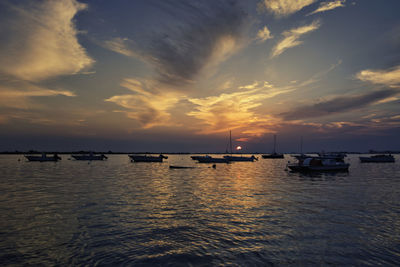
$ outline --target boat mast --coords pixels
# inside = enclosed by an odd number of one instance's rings
[[[274,134],[274,145],[273,154],[276,154],[276,134]]]
[[[231,157],[232,155],[232,146],[231,133],[231,129],[230,132],[230,147]]]
[[[303,155],[303,136],[301,136],[300,145],[300,154]]]

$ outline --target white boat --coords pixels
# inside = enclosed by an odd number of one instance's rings
[[[97,160],[101,160],[108,159],[104,154],[98,155],[93,154],[93,152],[88,153],[90,154],[78,155],[72,155],[70,156],[76,160],[90,160],[88,161]]]
[[[300,158],[297,163],[288,164],[287,167],[293,171],[304,172],[314,172],[337,171],[348,171],[350,164],[343,161],[330,158],[318,157],[308,157],[304,158]]]
[[[61,160],[61,156],[60,158],[56,152],[53,156],[47,156],[46,153],[42,153],[42,155],[41,156],[29,155],[25,155],[25,156],[28,160],[28,161],[45,162],[58,162],[56,161]]]
[[[383,163],[387,163],[387,162],[391,163],[395,162],[395,159],[391,154],[387,155],[381,154],[383,155],[376,155],[368,157],[359,157],[361,162],[364,163],[378,163],[382,162]]]
[[[132,162],[163,162],[163,159],[168,159],[168,157],[161,154],[159,156],[155,156],[139,155],[128,155],[130,158]]]

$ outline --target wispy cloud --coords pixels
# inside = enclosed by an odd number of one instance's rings
[[[337,1],[322,2],[316,10],[308,14],[309,15],[310,15],[314,14],[331,10],[335,9],[339,7],[344,7],[345,5],[345,1],[347,0],[335,0]]]
[[[290,15],[299,11],[305,7],[310,5],[317,1],[315,0],[264,0],[263,3],[266,9],[273,14],[278,17],[281,17]]]
[[[275,57],[278,56],[288,49],[299,45],[303,43],[301,40],[299,40],[302,36],[313,31],[317,30],[321,25],[321,23],[317,20],[308,25],[292,29],[288,31],[283,32],[282,35],[285,37],[273,47],[271,54],[271,57]]]
[[[230,129],[240,129],[242,133],[252,136],[258,136],[270,131],[271,127],[267,127],[273,125],[273,118],[264,114],[260,114],[255,111],[256,108],[261,106],[263,100],[285,93],[292,91],[292,89],[282,90],[274,87],[267,82],[255,82],[255,83],[239,87],[237,92],[229,93],[224,93],[217,96],[212,96],[201,98],[191,98],[187,100],[196,105],[195,109],[186,114],[200,120],[204,124],[200,133],[209,134],[225,132]]]
[[[374,84],[382,84],[388,86],[399,86],[400,84],[400,65],[398,66],[384,70],[363,70],[356,74],[356,76],[359,80],[373,83]]]
[[[159,13],[167,18],[151,22],[152,28],[146,30],[147,34],[136,39],[118,38],[107,41],[104,46],[111,50],[127,56],[133,56],[137,57],[154,68],[158,75],[155,79],[164,84],[180,87],[193,83],[199,74],[207,67],[217,65],[228,58],[240,49],[245,39],[244,33],[248,19],[248,15],[241,6],[239,1],[211,1],[191,2],[180,0],[176,1],[162,1],[156,7]]]
[[[32,85],[28,83],[19,82],[13,86],[8,86],[0,85],[0,106],[4,108],[4,107],[21,109],[26,109],[34,107],[40,106],[31,100],[35,97],[44,97],[59,96],[76,97],[75,93],[67,90],[54,90],[37,86]]]
[[[353,95],[338,97],[332,99],[327,101],[322,101],[315,104],[309,105],[301,106],[290,111],[280,114],[281,117],[286,120],[297,120],[309,118],[313,118],[325,116],[335,114],[341,113],[347,111],[359,109],[366,106],[370,104],[376,103],[383,100],[396,95],[399,94],[399,90],[389,89],[384,90],[375,91],[359,95]]]
[[[256,39],[260,42],[264,42],[269,39],[272,39],[273,37],[270,31],[267,26],[264,26],[264,28],[259,30],[257,34],[257,38]]]
[[[109,40],[106,40],[103,45],[104,45],[104,47],[110,50],[115,52],[126,56],[131,57],[137,56],[131,49],[128,44],[128,43],[132,42],[127,38],[121,38],[117,37]]]
[[[167,111],[171,108],[181,99],[181,95],[177,93],[159,90],[152,92],[148,89],[151,85],[152,82],[140,81],[136,79],[125,79],[121,84],[121,86],[126,88],[135,93],[133,94],[126,94],[113,96],[105,100],[107,102],[112,102],[126,109],[123,110],[117,110],[117,112],[125,113],[127,117],[135,120],[139,122],[143,128],[148,129],[157,126],[176,126],[176,123],[170,120],[170,113]]]
[[[85,9],[86,5],[73,0],[65,0],[55,1],[48,0],[44,1],[18,1],[18,3],[7,4],[1,5],[8,10],[8,16],[3,16],[0,20],[0,31],[4,38],[0,45],[0,57],[2,60],[0,67],[0,72],[16,77],[23,80],[36,81],[41,80],[60,75],[75,74],[92,65],[94,61],[87,55],[85,50],[78,42],[77,37],[78,31],[75,26],[73,20],[74,16],[80,11]]]

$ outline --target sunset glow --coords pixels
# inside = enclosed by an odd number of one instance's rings
[[[392,10],[400,10],[400,1],[349,0],[325,1],[310,0],[294,1],[272,0],[237,1],[118,1],[43,0],[39,1],[6,1],[1,3],[0,32],[4,41],[0,44],[0,135],[0,150],[31,149],[97,149],[167,151],[225,151],[226,137],[231,130],[236,140],[246,140],[246,151],[265,150],[272,134],[279,134],[282,150],[294,151],[298,146],[298,136],[302,134],[309,149],[332,149],[357,150],[373,148],[382,149],[400,146],[397,136],[400,134],[400,64],[398,57],[400,16]]]

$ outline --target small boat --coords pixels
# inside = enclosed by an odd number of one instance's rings
[[[376,155],[369,157],[359,157],[361,162],[364,163],[380,163],[380,162],[384,163],[388,162],[391,163],[395,162],[395,158],[391,154],[387,155],[381,154],[383,155]]]
[[[207,157],[201,157],[197,158],[197,161],[200,163],[229,163],[229,160],[225,158],[216,158],[209,156]]]
[[[197,167],[187,166],[182,166],[170,165],[169,168],[172,169],[192,169]]]
[[[108,159],[108,157],[103,154],[99,155],[92,154],[94,153],[92,152],[88,153],[90,154],[80,155],[72,155],[70,156],[76,160],[90,160],[88,161],[97,160],[101,160]]]
[[[159,156],[135,155],[128,155],[130,158],[132,162],[163,162],[163,159],[168,159],[168,157],[161,154]]]
[[[247,156],[237,156],[227,155],[223,157],[228,160],[230,162],[234,161],[239,162],[245,162],[243,161],[249,162],[253,162],[254,160],[258,160],[258,158],[257,158],[253,155],[249,157]]]
[[[266,154],[262,155],[262,158],[267,159],[275,159],[284,158],[284,155],[279,153],[276,153],[276,135],[274,135],[274,146],[273,153],[269,154]]]
[[[50,162],[48,161],[54,162],[58,162],[56,161],[61,160],[61,156],[60,158],[56,152],[53,156],[47,156],[46,153],[42,153],[42,155],[40,156],[29,155],[25,155],[25,156],[28,160],[29,161],[46,162]]]
[[[204,158],[208,159],[206,158],[211,158],[211,156],[207,155],[203,156],[191,156],[192,160],[196,160]]]
[[[319,157],[309,157],[305,158],[300,158],[298,162],[299,163],[295,163],[289,164],[286,166],[293,171],[302,172],[316,172],[335,171],[339,172],[340,171],[348,171],[350,164],[346,163],[343,161],[339,161],[335,159]]]

